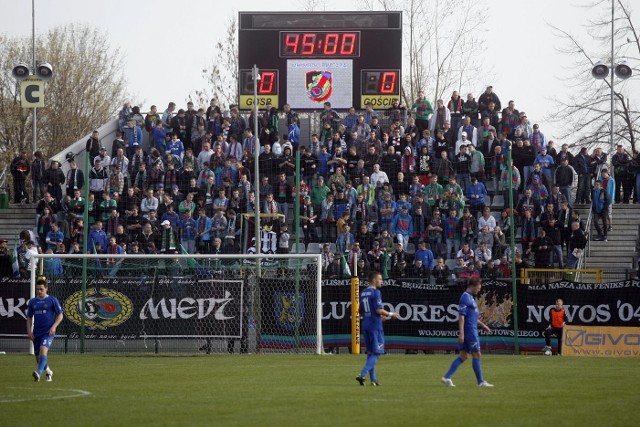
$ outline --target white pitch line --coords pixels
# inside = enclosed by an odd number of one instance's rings
[[[77,394],[64,395],[50,396],[36,397],[38,396],[21,399],[0,399],[0,403],[13,403],[33,401],[46,400],[54,400],[70,398],[85,397],[91,395],[92,393],[88,391],[79,389],[50,389],[66,392],[73,392]],[[33,389],[28,387],[8,387],[14,389]]]

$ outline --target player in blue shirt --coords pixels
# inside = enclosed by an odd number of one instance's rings
[[[472,365],[477,381],[479,387],[493,387],[493,385],[485,381],[483,377],[480,361],[481,354],[477,326],[479,325],[490,334],[491,329],[479,320],[479,311],[474,297],[477,296],[481,288],[481,280],[478,278],[473,278],[469,280],[466,291],[462,295],[459,302],[459,334],[458,338],[460,355],[452,362],[451,366],[445,376],[441,378],[441,382],[450,387],[455,387],[451,378],[461,364],[465,362],[470,352],[472,356]]]
[[[56,329],[63,319],[63,310],[57,298],[47,295],[48,285],[46,278],[40,276],[36,283],[36,297],[29,300],[27,308],[27,331],[29,338],[34,342],[34,348],[37,364],[37,369],[33,373],[33,377],[36,382],[39,381],[43,371],[46,373],[46,381],[49,382],[52,380],[53,371],[49,368],[47,358],[48,352],[55,336]]]
[[[371,272],[368,277],[369,287],[360,293],[360,305],[359,310],[362,317],[362,330],[364,333],[364,340],[367,350],[367,360],[365,365],[360,374],[356,379],[364,387],[367,373],[369,374],[372,386],[379,386],[375,371],[375,366],[380,355],[385,353],[384,346],[384,336],[382,322],[393,318],[397,319],[399,314],[387,311],[383,308],[380,288],[383,282],[382,275],[378,272]]]

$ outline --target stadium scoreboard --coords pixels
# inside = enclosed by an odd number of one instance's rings
[[[269,103],[278,109],[287,103],[295,110],[317,110],[323,107],[324,102],[331,102],[332,108],[347,109],[353,106],[362,109],[369,103],[375,109],[385,109],[391,106],[393,100],[400,98],[402,59],[402,12],[240,12],[238,29],[239,71],[239,104],[241,109],[252,109],[254,100],[254,82],[252,76],[252,68],[254,64],[258,66],[260,74],[257,90],[259,108]]]

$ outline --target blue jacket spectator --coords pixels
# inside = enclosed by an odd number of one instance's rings
[[[421,243],[419,249],[415,253],[415,261],[422,260],[423,265],[426,266],[429,270],[433,270],[435,266],[435,259],[432,251],[426,248],[426,243]]]
[[[391,228],[393,234],[400,234],[404,236],[411,236],[413,233],[413,220],[411,216],[402,209],[393,217]]]
[[[475,177],[467,187],[465,191],[466,197],[468,198],[470,206],[478,206],[483,204],[484,200],[487,195],[487,191],[484,183],[476,181]]]
[[[108,242],[106,233],[102,229],[102,224],[99,220],[95,224],[95,228],[89,232],[88,251],[93,254],[97,244],[100,244],[102,252],[106,249]]]

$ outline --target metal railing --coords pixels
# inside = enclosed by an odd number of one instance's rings
[[[8,166],[5,166],[0,175],[0,191],[4,191],[6,192],[8,190],[7,185],[7,172]]]
[[[579,258],[576,267],[577,272],[575,277],[576,281],[580,281],[582,277],[582,270],[584,269],[585,259],[591,256],[591,228],[593,220],[593,210],[589,206],[589,212],[585,226],[587,238],[587,243],[585,248],[582,254]],[[600,179],[602,169],[607,165],[599,165],[596,171],[597,171],[595,180]]]
[[[578,281],[578,277],[581,276],[584,283],[603,283],[604,279],[604,272],[600,269],[561,269],[529,268],[522,270],[522,284],[535,285],[551,283],[557,281],[561,281],[565,280],[572,281]]]

